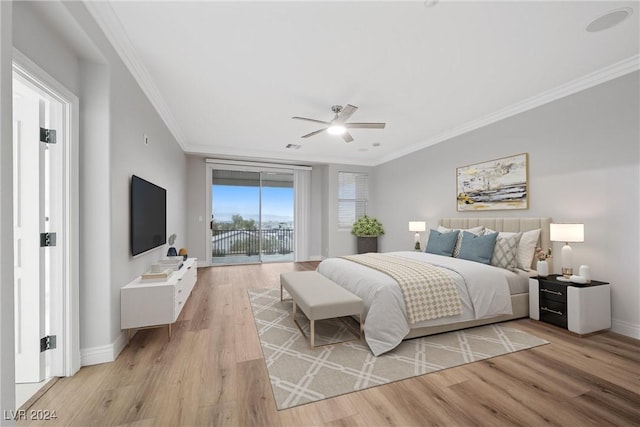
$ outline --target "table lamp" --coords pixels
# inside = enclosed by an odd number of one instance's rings
[[[550,225],[550,241],[566,242],[562,248],[561,253],[562,277],[558,277],[559,280],[568,282],[573,273],[572,249],[569,244],[571,242],[584,242],[584,224],[551,224]]]
[[[414,232],[415,232],[415,242],[414,249],[416,250],[420,250],[420,232],[422,232],[426,230],[426,222],[424,221],[410,221],[409,224],[409,231]]]

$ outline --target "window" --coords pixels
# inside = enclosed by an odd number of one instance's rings
[[[338,172],[338,228],[342,229],[347,228],[351,228],[355,220],[365,215],[367,210],[368,196],[368,175],[365,173],[343,172]]]

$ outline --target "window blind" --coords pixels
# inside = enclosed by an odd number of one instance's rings
[[[368,174],[364,173],[344,172],[338,172],[338,228],[351,228],[356,219],[360,218],[366,214],[368,198]]]

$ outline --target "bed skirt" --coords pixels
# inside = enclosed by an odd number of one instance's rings
[[[488,318],[434,326],[411,329],[404,340],[441,333],[490,324],[521,318],[529,316],[529,293],[516,294],[511,296],[513,314],[509,315],[504,315]]]

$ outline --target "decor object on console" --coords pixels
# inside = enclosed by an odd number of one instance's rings
[[[591,274],[590,267],[587,265],[581,265],[579,269],[579,276],[585,279],[586,283],[591,283]]]
[[[177,236],[174,232],[168,239],[168,243],[172,246],[168,249],[167,256],[169,257],[176,256],[178,255],[177,251],[175,247],[173,247],[175,240],[177,237]]]
[[[570,281],[570,278],[573,274],[572,248],[570,247],[569,243],[580,242],[584,242],[584,224],[564,224],[552,223],[550,226],[550,240],[552,241],[565,242],[561,252],[562,277],[558,278],[558,280],[565,281]]]
[[[352,227],[351,234],[357,235],[357,250],[358,254],[370,252],[377,252],[377,240],[378,236],[383,235],[384,231],[382,224],[375,218],[365,215],[355,221]]]
[[[547,260],[552,257],[551,256],[552,251],[550,247],[546,252],[541,248],[536,248],[535,256],[537,260],[536,266],[536,270],[539,277],[547,277],[549,273],[549,265]]]
[[[414,232],[415,232],[414,241],[415,239],[414,249],[418,251],[421,250],[420,243],[420,232],[426,231],[426,222],[424,221],[410,221],[409,224],[409,231]]]
[[[518,209],[528,209],[528,153],[524,153],[516,155],[456,168],[457,211],[476,211]]]

